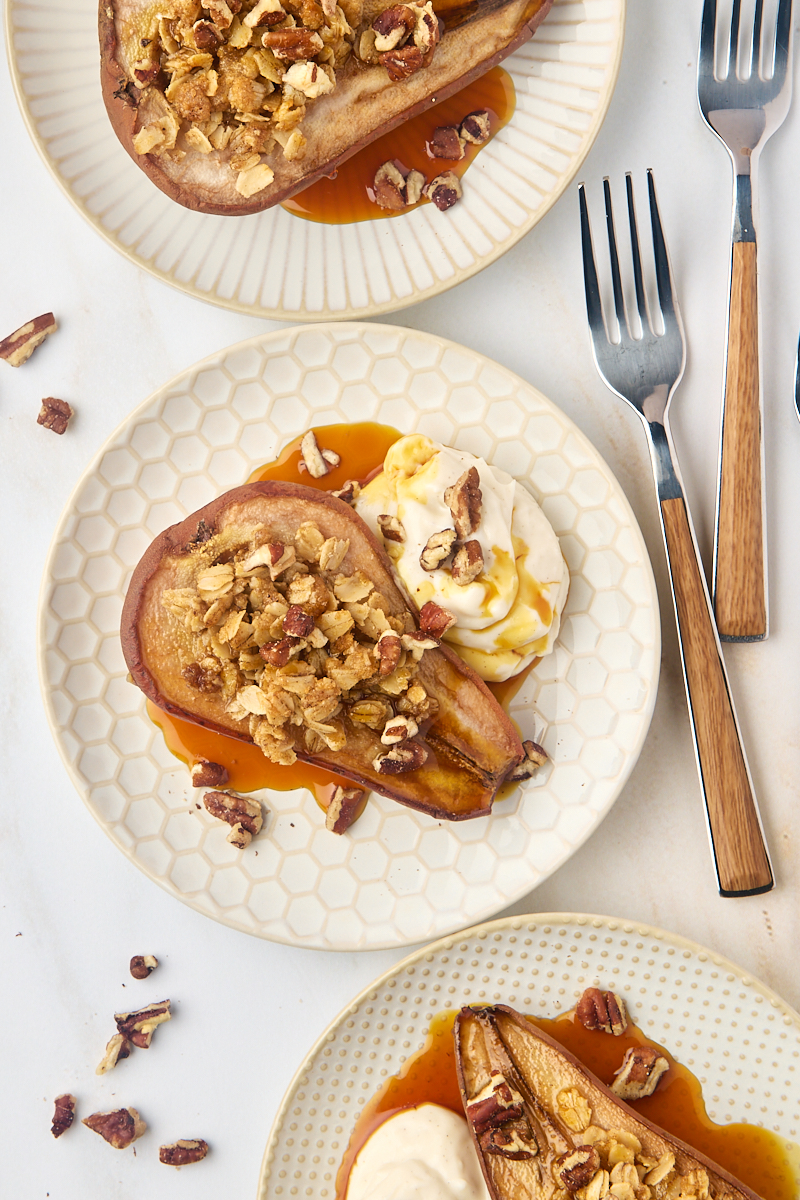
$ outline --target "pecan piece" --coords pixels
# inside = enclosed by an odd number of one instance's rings
[[[36,348],[44,341],[47,336],[58,328],[53,313],[45,313],[33,319],[0,341],[0,357],[6,361],[12,366],[18,367],[28,360]]]
[[[418,725],[413,718],[405,716],[396,716],[388,719],[381,735],[381,744],[389,746],[397,744],[414,737],[418,732]]]
[[[71,418],[74,414],[74,411],[67,401],[54,397],[42,398],[40,411],[37,417],[37,423],[60,435],[64,433]]]
[[[177,1167],[198,1162],[205,1158],[209,1149],[207,1142],[202,1139],[181,1139],[171,1144],[165,1144],[159,1147],[159,1162]]]
[[[256,6],[243,18],[242,24],[247,27],[253,28],[278,24],[285,19],[287,14],[278,0],[257,0]]]
[[[638,1100],[653,1094],[662,1076],[669,1068],[669,1061],[652,1046],[646,1045],[628,1049],[611,1085],[611,1090],[623,1100]]]
[[[595,1147],[581,1145],[557,1157],[552,1165],[553,1176],[564,1188],[573,1193],[585,1187],[594,1177],[601,1165],[599,1153]]]
[[[105,1139],[109,1144],[118,1149],[123,1149],[130,1145],[146,1131],[147,1125],[140,1117],[138,1111],[132,1108],[126,1108],[107,1113],[95,1113],[84,1119],[82,1123]]]
[[[401,644],[405,650],[411,651],[415,663],[420,661],[425,650],[437,648],[438,644],[438,640],[419,631],[401,634]]]
[[[481,110],[468,114],[462,121],[459,132],[461,138],[470,143],[480,145],[486,142],[491,135],[490,117],[487,110]]]
[[[420,564],[425,571],[432,571],[438,568],[449,556],[457,536],[455,530],[449,528],[432,534],[427,541],[420,556]]]
[[[405,530],[398,517],[387,514],[380,514],[377,518],[377,522],[384,539],[402,543],[406,540]]]
[[[263,822],[262,808],[259,802],[240,796],[220,791],[210,791],[205,794],[203,803],[206,809],[213,817],[230,825],[231,829],[226,839],[240,849],[246,847],[255,835],[260,832]]]
[[[334,451],[320,448],[313,430],[309,430],[304,434],[300,444],[301,460],[299,464],[300,471],[306,471],[314,478],[321,478],[328,474],[332,468],[340,464],[340,456]],[[277,37],[281,33],[299,33],[305,31],[299,30],[289,30],[264,36],[265,44],[267,36]]]
[[[435,206],[441,211],[445,211],[451,207],[462,197],[463,193],[459,177],[454,173],[449,171],[441,174],[432,179],[423,190],[423,194],[430,199]]]
[[[314,617],[297,604],[290,605],[282,624],[284,632],[294,638],[308,637],[314,627]]]
[[[155,1029],[161,1024],[171,1020],[170,1003],[168,999],[143,1008],[126,1013],[115,1014],[115,1023],[120,1034],[138,1048],[149,1049]]]
[[[469,1100],[466,1109],[466,1115],[478,1135],[511,1121],[519,1121],[524,1113],[522,1097],[514,1091],[500,1072],[493,1072],[491,1080],[482,1090]]]
[[[420,743],[409,739],[394,747],[385,755],[379,755],[373,761],[373,767],[381,774],[392,775],[406,773],[417,769],[424,764],[428,756],[427,749]]]
[[[444,490],[444,500],[452,513],[455,529],[459,540],[465,540],[478,529],[481,520],[482,496],[479,484],[480,480],[477,468],[473,465],[459,477],[454,484]]]
[[[292,655],[292,651],[298,644],[299,639],[293,636],[287,636],[279,640],[266,643],[259,648],[259,654],[264,660],[274,666],[279,667],[285,666]]]
[[[435,129],[431,138],[426,144],[426,150],[429,157],[457,161],[465,157],[464,140],[455,126],[440,126]]]
[[[528,1121],[523,1118],[516,1121],[509,1121],[498,1127],[486,1130],[480,1138],[481,1147],[485,1153],[495,1154],[516,1161],[530,1160],[538,1154],[538,1146]]]
[[[437,604],[433,601],[427,601],[420,611],[420,631],[439,641],[449,629],[456,624],[457,620],[455,616]]]
[[[398,665],[402,651],[402,645],[399,636],[390,628],[382,633],[377,643],[376,648],[380,663],[379,672],[382,677],[391,674]]]
[[[454,557],[451,570],[453,580],[460,586],[466,586],[475,580],[484,568],[484,562],[482,550],[479,542],[473,539],[466,542],[459,548]]]
[[[390,210],[399,211],[406,207],[405,187],[406,183],[405,177],[396,165],[391,161],[387,161],[380,166],[376,172],[373,182],[374,201],[379,207]]]
[[[194,763],[191,769],[192,787],[203,787],[218,788],[223,786],[228,782],[229,776],[228,770],[224,765],[200,758]]]
[[[386,69],[392,82],[398,82],[411,76],[425,65],[423,52],[412,43],[378,55],[379,61]]]
[[[347,480],[341,489],[332,491],[331,494],[344,502],[353,505],[360,495],[361,487],[359,482],[355,480]]]
[[[181,672],[182,676],[192,687],[201,692],[212,692],[221,690],[222,683],[218,675],[205,669],[198,663],[193,663],[186,666]]]
[[[158,961],[156,957],[152,955],[136,955],[131,958],[129,966],[130,973],[133,978],[138,980],[142,980],[148,977],[158,966]],[[216,766],[218,764],[208,764]]]
[[[416,26],[416,14],[409,6],[401,4],[395,4],[383,10],[372,22],[372,29],[376,32],[375,49],[380,53],[391,51],[405,42]]]
[[[506,777],[507,781],[522,781],[532,777],[535,772],[548,761],[548,756],[545,750],[539,745],[531,740],[524,740],[522,743],[525,756],[519,764],[510,770]]]
[[[422,196],[425,185],[427,181],[425,175],[416,169],[411,169],[405,179],[405,185],[406,205],[411,206],[417,204]]]
[[[326,810],[326,828],[337,834],[343,834],[362,812],[367,793],[364,789],[354,787],[350,788],[344,788],[338,785]]]
[[[213,52],[223,43],[223,36],[211,21],[202,19],[195,22],[193,29],[195,44],[198,50]]]
[[[601,1030],[618,1037],[625,1032],[628,1023],[625,1003],[619,995],[611,991],[603,992],[597,988],[587,988],[582,995],[576,1008],[576,1015],[586,1029],[593,1030]]]
[[[106,1046],[104,1055],[96,1070],[96,1075],[102,1075],[116,1066],[120,1062],[130,1056],[131,1050],[131,1044],[126,1036],[118,1032],[109,1041]]]
[[[63,1094],[55,1098],[53,1122],[51,1129],[52,1135],[56,1138],[60,1137],[72,1124],[75,1116],[76,1098],[70,1094]]]
[[[267,31],[262,37],[262,44],[273,52],[276,57],[282,60],[295,62],[312,59],[323,49],[323,42],[319,34],[313,31],[301,27],[297,28]]]

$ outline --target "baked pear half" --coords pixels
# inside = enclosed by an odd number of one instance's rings
[[[569,1053],[520,1014],[504,1006],[463,1009],[456,1020],[454,1032],[458,1075],[465,1111],[491,1197],[502,1200],[642,1200],[759,1200],[755,1194],[705,1157],[634,1112]]]
[[[99,0],[102,93],[112,125],[125,150],[163,192],[190,209],[221,215],[242,215],[261,211],[286,199],[321,176],[334,173],[339,164],[369,142],[478,77],[526,41],[549,10],[553,0],[416,0],[387,6],[384,0],[202,0]]]
[[[398,588],[387,553],[351,507],[327,492],[287,482],[257,482],[234,489],[157,537],[134,570],[122,612],[121,644],[133,680],[159,708],[199,725],[256,744],[275,764],[290,765],[297,759],[317,764],[437,818],[456,820],[488,814],[499,785],[525,756],[517,731],[485,685],[435,634],[436,619],[447,618],[442,609],[423,610],[422,631],[408,599]]]

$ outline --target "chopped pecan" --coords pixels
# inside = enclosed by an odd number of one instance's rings
[[[96,1075],[102,1075],[116,1066],[118,1062],[123,1060],[130,1056],[131,1050],[131,1043],[125,1035],[118,1032],[107,1043],[104,1055],[96,1070]]]
[[[360,483],[355,480],[347,480],[341,489],[338,489],[331,492],[333,496],[349,504],[353,505],[360,495],[361,487]]]
[[[438,568],[449,556],[457,536],[455,530],[449,528],[430,535],[420,555],[420,564],[425,571],[432,571]]]
[[[326,828],[337,834],[343,834],[357,818],[363,810],[363,805],[367,794],[365,790],[357,787],[345,788],[338,785],[326,810]]]
[[[47,336],[58,328],[53,313],[45,313],[33,319],[8,336],[0,342],[0,357],[6,361],[12,366],[18,367],[28,360],[36,348],[44,341]]]
[[[553,1165],[553,1175],[556,1181],[569,1191],[573,1193],[585,1187],[594,1177],[601,1165],[600,1155],[596,1147],[581,1145],[555,1158]]]
[[[42,398],[40,411],[37,418],[37,423],[49,429],[58,434],[64,433],[72,416],[74,415],[74,411],[67,401],[54,397]]]
[[[425,650],[437,648],[438,644],[438,640],[425,634],[420,631],[413,631],[401,635],[401,643],[404,649],[410,651],[415,662],[420,660]]]
[[[458,538],[463,541],[476,531],[480,525],[482,506],[482,495],[479,484],[480,480],[477,468],[472,466],[460,476],[454,484],[444,490],[444,500],[450,509]]]
[[[379,672],[381,676],[386,676],[392,673],[398,665],[402,651],[402,645],[399,636],[391,629],[381,634],[376,647],[380,663]]]
[[[424,66],[424,56],[422,50],[413,44],[409,44],[390,51],[378,54],[379,61],[386,69],[392,82],[398,82],[409,77]]]
[[[231,830],[226,839],[240,849],[245,848],[260,831],[263,823],[263,816],[260,802],[248,798],[219,791],[210,791],[205,794],[203,803],[206,809],[213,817],[230,825]]]
[[[463,193],[459,177],[453,172],[449,171],[441,174],[432,179],[425,187],[423,193],[441,211],[445,211],[451,207],[462,197]]]
[[[495,1128],[508,1122],[520,1120],[524,1113],[522,1097],[512,1089],[503,1075],[493,1071],[491,1080],[482,1090],[469,1100],[466,1109],[466,1114],[476,1133],[480,1135],[490,1128]]]
[[[218,675],[205,669],[198,663],[193,663],[186,666],[181,672],[182,676],[192,687],[201,692],[212,692],[221,690],[222,684]]]
[[[420,630],[425,634],[436,639],[440,640],[449,629],[456,624],[457,618],[451,613],[444,609],[433,601],[427,601],[420,611]]]
[[[299,645],[299,638],[292,636],[287,636],[279,640],[265,643],[259,649],[260,656],[267,662],[274,666],[279,667],[285,666],[289,662],[293,650]]]
[[[376,171],[373,182],[374,201],[380,207],[385,209],[399,211],[407,206],[406,195],[406,178],[392,160],[382,163]]]
[[[158,961],[156,957],[152,955],[136,955],[131,958],[129,966],[130,973],[133,978],[138,980],[142,980],[148,977],[158,966]],[[208,764],[216,766],[218,764]]]
[[[246,27],[253,28],[278,24],[286,18],[287,14],[278,0],[257,0],[255,6],[243,19],[242,24]]]
[[[604,992],[592,986],[584,991],[576,1007],[576,1015],[584,1027],[590,1030],[601,1030],[618,1037],[625,1032],[628,1023],[625,1003],[619,995],[610,991]]]
[[[213,52],[221,45],[224,39],[221,33],[211,21],[202,19],[195,22],[193,29],[195,44],[198,50]]]
[[[488,110],[481,110],[468,114],[462,121],[459,132],[462,139],[473,144],[481,145],[487,141],[491,135],[490,116]]]
[[[335,451],[320,448],[313,430],[309,430],[304,434],[300,445],[301,459],[299,466],[301,472],[306,471],[314,478],[321,478],[328,474],[332,468],[339,465],[340,457]],[[299,30],[288,30],[264,36],[278,37],[280,33],[300,33],[305,31]]]
[[[428,0],[423,6],[417,6],[417,19],[413,37],[414,42],[418,48],[422,50],[426,57],[426,66],[442,36],[443,24],[434,11],[432,3]]]
[[[538,1154],[538,1146],[529,1123],[526,1118],[514,1121],[507,1121],[499,1127],[487,1129],[480,1137],[480,1144],[485,1153],[495,1154],[516,1161],[530,1160]]]
[[[270,30],[263,34],[261,43],[279,59],[294,62],[304,61],[314,58],[323,48],[324,44],[319,34],[313,31],[301,27],[292,29]]]
[[[431,138],[426,144],[427,153],[429,157],[457,161],[465,157],[464,140],[455,126],[440,126],[435,129]]]
[[[459,548],[454,557],[451,570],[453,580],[460,586],[467,586],[475,580],[484,568],[484,560],[480,543],[473,539],[466,542]]]
[[[84,1119],[82,1123],[101,1136],[114,1148],[121,1149],[128,1147],[144,1133],[147,1127],[145,1123],[140,1117],[138,1111],[132,1108],[126,1108],[107,1113],[95,1113]]]
[[[379,755],[373,761],[374,768],[381,774],[391,775],[405,773],[418,769],[427,760],[428,754],[426,749],[421,743],[411,740],[406,741],[394,747],[385,755]]]
[[[418,732],[418,725],[413,718],[405,716],[396,716],[388,719],[381,735],[381,742],[385,745],[395,745],[415,736]]]
[[[417,22],[416,14],[409,6],[402,4],[394,4],[382,11],[372,22],[372,29],[376,32],[375,49],[380,53],[390,51],[401,45],[413,31]]]
[[[535,772],[548,761],[548,756],[545,750],[539,745],[531,740],[524,740],[522,743],[525,756],[517,766],[511,769],[506,777],[507,781],[522,781],[532,777]]]
[[[411,206],[417,204],[421,198],[427,181],[425,175],[417,169],[410,170],[405,179],[405,187],[406,205]]]
[[[115,1014],[115,1023],[120,1034],[138,1048],[149,1048],[156,1028],[171,1019],[170,1000],[165,1000],[143,1008],[126,1013]]]
[[[202,1139],[181,1139],[173,1143],[160,1146],[159,1151],[159,1162],[178,1167],[198,1162],[205,1158],[209,1149],[207,1142]]]
[[[387,514],[380,514],[377,518],[377,522],[384,539],[400,543],[403,543],[406,539],[405,531],[402,524],[399,519],[395,516]]]
[[[53,1136],[58,1139],[72,1124],[75,1116],[76,1100],[72,1094],[62,1094],[55,1098],[54,1113],[51,1130]]]
[[[314,627],[314,617],[309,613],[305,612],[299,604],[291,604],[283,620],[282,627],[285,633],[295,638],[307,637]]]
[[[200,758],[194,763],[191,769],[192,787],[205,787],[216,788],[224,786],[228,782],[229,774],[227,769],[224,765]]]
[[[662,1076],[669,1068],[669,1061],[652,1046],[644,1045],[628,1049],[611,1085],[611,1090],[623,1100],[638,1100],[653,1094]]]

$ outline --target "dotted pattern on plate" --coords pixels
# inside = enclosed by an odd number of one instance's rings
[[[623,994],[635,1022],[655,1041],[665,1046],[700,1079],[708,1113],[718,1123],[741,1121],[764,1126],[795,1142],[800,1135],[800,1017],[772,993],[733,964],[694,944],[650,927],[599,917],[549,913],[541,916],[505,918],[420,950],[384,974],[335,1020],[316,1045],[289,1088],[275,1122],[262,1165],[258,1198],[295,1196],[334,1197],[337,1171],[361,1108],[424,1042],[433,1016],[469,1003],[507,1003],[523,1012],[551,1018],[571,1009],[586,986],[610,987]]]
[[[100,94],[96,0],[8,0],[6,18],[12,76],[22,112],[37,148],[69,199],[115,248],[156,276],[190,294],[239,311],[292,320],[384,314],[438,294],[477,272],[509,249],[540,220],[571,182],[601,126],[616,80],[622,48],[626,0],[557,0],[534,38],[504,64],[514,80],[518,104],[512,120],[482,152],[469,172],[463,201],[445,216],[428,205],[394,220],[327,226],[295,218],[279,207],[250,217],[228,218],[192,213],[165,197],[130,160],[111,129]]]
[[[472,352],[424,334],[390,327],[338,325],[271,334],[236,346],[180,376],[131,415],[105,446],[74,493],[55,536],[41,596],[40,661],[46,705],[59,749],[82,797],[111,838],[149,876],[193,907],[243,931],[292,944],[347,949],[414,944],[492,915],[546,878],[590,835],[623,787],[646,734],[655,698],[660,649],[657,597],[644,542],[620,488],[587,440],[552,404],[515,375]],[[127,679],[117,631],[129,574],[155,535],[228,489],[311,424],[371,419],[465,448],[528,482],[558,534],[571,570],[570,594],[557,648],[530,675],[510,709],[525,737],[538,737],[532,704],[547,725],[543,740],[552,761],[487,820],[440,824],[378,796],[346,837],[329,834],[312,796],[304,790],[267,794],[266,831],[243,853],[224,839],[228,829],[188,804],[189,778],[146,716],[143,696]]]

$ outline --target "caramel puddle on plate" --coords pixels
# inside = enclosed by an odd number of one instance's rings
[[[369,197],[377,168],[387,161],[393,161],[405,173],[413,168],[421,171],[429,181],[438,174],[450,170],[461,178],[488,141],[481,146],[467,143],[465,157],[457,162],[427,156],[426,145],[438,126],[459,125],[469,113],[484,109],[489,111],[492,138],[510,120],[515,108],[515,89],[510,75],[503,68],[495,67],[460,91],[405,122],[359,151],[340,166],[334,178],[322,178],[282,204],[293,215],[316,222],[338,224],[384,219],[401,216],[413,209],[409,208],[397,212],[379,208]],[[419,203],[430,204],[426,198]]]
[[[700,1082],[686,1067],[679,1063],[662,1047],[658,1047],[671,1064],[653,1096],[631,1105],[634,1110],[699,1151],[724,1168],[766,1200],[796,1200],[800,1178],[800,1148],[765,1129],[741,1123],[721,1126],[711,1121],[706,1112]],[[336,1200],[344,1200],[352,1164],[367,1139],[382,1122],[402,1108],[431,1101],[464,1115],[458,1087],[452,1033],[456,1011],[438,1013],[432,1021],[425,1047],[405,1063],[399,1074],[389,1079],[375,1097],[368,1102],[357,1121],[337,1176]],[[621,1038],[586,1030],[571,1013],[555,1020],[527,1018],[557,1041],[605,1083],[609,1085],[628,1048],[644,1044],[657,1045],[632,1025]]]

